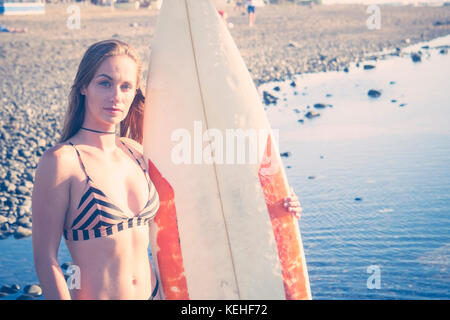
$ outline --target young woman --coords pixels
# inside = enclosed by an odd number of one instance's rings
[[[144,101],[140,81],[142,66],[136,51],[130,46],[120,40],[104,40],[89,47],[82,59],[69,98],[69,105],[60,142],[45,152],[40,161],[36,173],[32,199],[34,260],[37,274],[46,299],[159,299],[159,284],[148,257],[149,235],[148,225],[159,209],[159,199],[155,188],[149,178],[147,165],[143,158],[142,141],[142,125]],[[79,285],[69,289],[57,260],[57,255],[61,237],[65,238],[74,265],[78,267],[80,280]],[[285,202],[286,209],[299,218],[301,210],[297,197],[293,194]],[[116,126],[120,126],[120,134],[116,136]]]

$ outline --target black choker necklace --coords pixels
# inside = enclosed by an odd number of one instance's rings
[[[93,132],[100,133],[110,134],[114,134],[116,133],[115,131],[111,132],[105,131],[99,131],[95,130],[82,127],[80,128],[82,129]]]

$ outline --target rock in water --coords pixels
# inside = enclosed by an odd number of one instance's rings
[[[376,67],[373,65],[365,65],[363,66],[364,70],[368,70],[373,69]]]
[[[372,89],[368,91],[368,96],[372,98],[377,98],[381,96],[381,92],[377,90]]]
[[[412,61],[416,63],[417,62],[421,62],[421,55],[417,53],[411,53],[411,57]]]
[[[36,297],[40,296],[42,295],[42,291],[41,287],[35,284],[31,284],[33,285],[29,285],[25,286],[23,290],[25,294],[30,295]]]
[[[311,119],[315,117],[319,117],[320,115],[320,113],[314,111],[310,111],[306,113],[305,116],[306,117],[309,119]]]
[[[19,226],[16,230],[14,234],[14,238],[17,239],[25,238],[26,237],[31,236],[32,232],[30,229],[25,228],[21,226]]]
[[[0,288],[0,292],[7,294],[13,294],[17,293],[20,289],[20,286],[18,284],[14,284],[10,286],[8,285],[4,285]]]
[[[289,151],[287,152],[280,153],[280,156],[283,157],[288,157],[292,155],[293,154]]]
[[[275,104],[277,103],[278,98],[265,91],[263,93],[263,98],[264,102],[266,105]]]
[[[322,103],[317,103],[313,105],[315,107],[313,108],[319,109],[323,109],[327,107],[328,105],[329,107],[329,105]]]

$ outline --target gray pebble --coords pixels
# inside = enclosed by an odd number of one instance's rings
[[[27,237],[32,235],[32,231],[30,229],[22,227],[23,226],[18,226],[14,234],[14,238],[17,239],[19,239]]]
[[[42,290],[40,286],[36,284],[31,284],[33,285],[29,285],[25,286],[23,290],[25,294],[27,294],[31,295],[35,297],[41,296],[42,294]]]

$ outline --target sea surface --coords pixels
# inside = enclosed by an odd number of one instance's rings
[[[372,60],[350,67],[349,72],[333,72],[299,75],[288,81],[262,84],[258,89],[261,95],[266,91],[279,98],[277,104],[265,107],[273,129],[279,130],[279,147],[281,152],[291,152],[290,156],[283,158],[289,180],[301,201],[303,210],[300,226],[309,274],[313,299],[450,299],[450,124],[450,54],[442,54],[435,47],[450,44],[450,36],[407,48],[403,57],[389,57],[384,60]],[[31,238],[17,240],[11,237],[0,241],[0,285],[18,283],[21,287],[38,282],[33,263]],[[60,264],[72,260],[62,240],[58,258]],[[408,53],[422,51],[422,62],[414,63]],[[379,90],[382,95],[377,98],[370,98],[367,93],[371,89]],[[319,112],[320,116],[310,119],[304,116],[309,111]],[[327,105],[324,109],[313,108],[316,103]],[[15,299],[21,294],[14,294],[1,299]],[[374,65],[374,69],[364,70],[364,64]]]
[[[300,225],[309,273],[313,299],[450,299],[450,119],[450,56],[441,54],[434,47],[450,43],[450,36],[424,44],[416,45],[404,50],[404,57],[390,57],[386,60],[370,61],[350,68],[349,72],[334,72],[300,75],[294,79],[296,86],[291,86],[292,81],[264,84],[258,88],[261,94],[265,91],[280,98],[276,106],[270,105],[267,110],[273,129],[279,129],[279,152],[292,152],[284,161],[288,177],[302,203],[303,211]],[[423,52],[421,62],[413,63],[409,52]],[[367,92],[373,88],[382,92],[379,98],[370,98]],[[305,112],[317,111],[321,115],[311,119],[305,118]],[[312,106],[318,103],[329,105],[324,109],[317,109]],[[368,71],[363,68],[367,63],[376,67]],[[431,49],[421,49],[427,44]]]

